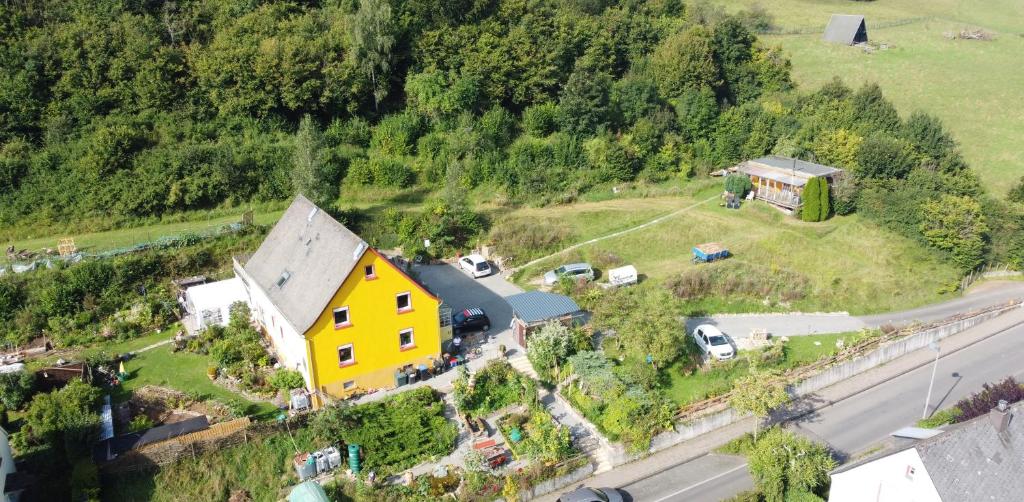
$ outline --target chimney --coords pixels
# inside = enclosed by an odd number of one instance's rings
[[[999,400],[997,407],[991,410],[989,415],[991,423],[997,432],[1005,432],[1011,418],[1011,414],[1008,410],[1008,403],[1004,400]]]

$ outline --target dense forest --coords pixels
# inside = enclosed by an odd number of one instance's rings
[[[106,226],[169,213],[287,197],[300,190],[322,205],[334,206],[358,186],[449,188],[448,193],[475,189],[503,204],[564,202],[595,186],[624,181],[654,182],[702,175],[747,158],[775,152],[848,168],[855,175],[834,190],[834,213],[857,211],[887,227],[931,245],[967,270],[985,261],[1024,263],[1020,200],[999,201],[986,195],[940,122],[925,113],[899,114],[875,85],[852,90],[838,80],[812,92],[793,89],[789,61],[780,50],[759,42],[755,34],[772,26],[770,17],[758,10],[729,15],[707,4],[664,0],[357,0],[282,2],[250,0],[108,1],[6,0],[0,8],[0,227],[23,227],[73,221],[86,226]]]

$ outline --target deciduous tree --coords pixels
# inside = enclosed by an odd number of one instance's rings
[[[730,395],[730,405],[739,412],[752,413],[755,417],[754,438],[757,439],[760,422],[764,420],[772,411],[790,401],[790,397],[777,375],[769,372],[753,372],[736,380]]]
[[[292,180],[295,191],[304,195],[319,207],[327,209],[333,208],[338,197],[339,189],[339,172],[329,161],[320,130],[308,114],[301,121],[295,139],[295,145],[292,158]]]
[[[393,19],[390,3],[386,0],[360,0],[359,5],[349,24],[349,33],[353,56],[359,67],[364,71],[371,81],[375,106],[379,109],[380,102],[389,94],[393,55],[392,53],[396,40],[397,29]]]
[[[980,205],[974,198],[945,195],[938,199],[927,201],[921,206],[922,218],[920,230],[928,243],[939,249],[950,253],[954,262],[964,270],[972,269],[982,263],[984,250],[989,229]]]

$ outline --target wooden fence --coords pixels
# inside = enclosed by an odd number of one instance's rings
[[[960,289],[961,294],[965,293],[968,288],[975,282],[981,279],[988,278],[1011,277],[1024,275],[1024,272],[1012,268],[1007,264],[989,264],[971,271],[961,280]]]

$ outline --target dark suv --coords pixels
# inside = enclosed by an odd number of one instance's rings
[[[490,320],[482,309],[478,308],[469,308],[454,314],[452,318],[453,332],[457,334],[462,333],[480,331],[488,331],[490,328]]]

